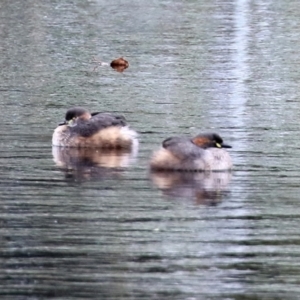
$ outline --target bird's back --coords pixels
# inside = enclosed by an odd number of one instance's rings
[[[113,149],[130,149],[137,143],[137,133],[134,131],[128,128],[124,116],[111,113],[101,113],[97,112],[91,114],[89,118],[78,118],[68,124],[63,124],[57,127],[53,133],[52,142],[53,146],[80,148],[90,148]],[[71,116],[69,120],[73,120],[73,116]]]
[[[191,160],[197,158],[199,158],[205,154],[205,150],[197,146],[191,142],[191,139],[184,137],[172,137],[163,141],[162,145],[164,149],[168,150],[170,152],[179,159],[184,160]]]
[[[79,135],[83,137],[89,137],[106,128],[111,127],[122,127],[126,126],[126,121],[124,116],[110,113],[102,113],[96,112],[98,113],[92,113],[92,117],[88,120],[78,120],[76,126],[70,127],[70,132],[75,135]]]
[[[229,154],[226,150],[218,148],[210,148],[204,149],[194,144],[189,138],[181,137],[172,137],[163,141],[162,148],[154,153],[150,163],[150,168],[158,170],[167,170],[190,171],[208,171],[210,170],[215,171],[228,170],[232,168],[232,162]]]

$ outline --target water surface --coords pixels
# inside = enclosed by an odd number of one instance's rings
[[[299,102],[299,4],[295,1],[258,1],[242,0],[186,2],[178,1],[79,1],[3,1],[0,5],[0,97],[1,119],[0,188],[0,239],[0,291],[1,299],[37,299],[49,297],[57,299],[247,299],[297,299],[300,291],[299,236],[299,169],[300,143],[298,138]],[[104,155],[100,161],[81,162],[62,154],[60,161],[52,154],[51,139],[53,130],[64,117],[66,109],[75,105],[84,106],[94,111],[112,111],[124,114],[133,128],[139,132],[139,151],[132,154]],[[148,169],[148,161],[152,151],[158,147],[163,139],[173,135],[194,135],[200,131],[216,131],[233,147],[230,151],[235,167],[232,174],[151,174]],[[121,73],[103,65],[94,71],[93,56],[107,63],[122,55],[130,62],[130,67]]]

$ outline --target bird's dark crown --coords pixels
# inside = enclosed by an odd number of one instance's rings
[[[223,140],[218,134],[214,133],[203,133],[205,134],[200,134],[193,138],[192,141],[194,144],[202,148],[208,148],[212,147],[221,148],[231,148],[231,146],[223,144]]]
[[[69,121],[75,118],[77,118],[84,115],[85,114],[89,112],[85,109],[81,107],[72,107],[74,108],[70,108],[66,113],[65,118],[66,121]]]

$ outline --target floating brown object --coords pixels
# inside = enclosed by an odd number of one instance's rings
[[[113,69],[119,72],[123,72],[125,69],[129,67],[129,64],[127,60],[126,60],[122,57],[115,59],[109,64],[110,63],[103,62],[94,57],[93,56],[92,62],[98,64],[94,67],[93,71],[95,71],[101,66],[106,66],[110,65]]]
[[[119,57],[121,58],[118,58],[112,61],[110,65],[112,68],[119,72],[123,72],[127,67],[128,69],[129,64],[127,60],[126,61],[123,57]]]
[[[127,60],[126,61],[123,57],[119,57],[121,58],[118,58],[112,61],[110,65],[111,65],[112,68],[119,67],[121,67],[128,68],[129,64]]]

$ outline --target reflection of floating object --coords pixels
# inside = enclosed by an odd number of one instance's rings
[[[172,137],[163,141],[162,145],[163,147],[154,153],[151,159],[150,164],[151,169],[156,170],[188,171],[195,171],[197,170],[202,171],[206,170],[209,171],[215,171],[228,170],[232,168],[232,163],[231,158],[228,152],[221,148],[231,148],[231,146],[223,144],[223,140],[218,134],[212,133],[208,133],[204,134],[200,134],[193,138],[183,137]]]
[[[61,167],[74,168],[82,166],[96,166],[108,168],[121,168],[128,167],[133,160],[136,156],[137,152],[137,148],[135,148],[131,151],[121,150],[103,150],[83,148],[69,148],[53,147],[52,152],[56,165]]]
[[[115,67],[111,67],[118,72],[122,72],[128,67],[122,66],[113,66]]]
[[[93,70],[94,71],[100,66],[107,66],[109,65],[114,69],[119,72],[122,72],[129,67],[129,64],[127,60],[126,60],[122,57],[115,59],[109,64],[109,63],[102,62],[99,60],[95,58],[94,57],[92,62],[97,63]]]
[[[138,147],[136,143],[135,147],[130,150],[104,150],[85,148],[76,148],[52,147],[53,160],[58,167],[65,172],[68,178],[83,179],[85,180],[93,178],[103,178],[119,176],[124,168],[129,167],[131,163],[133,163],[137,155]]]
[[[200,204],[215,204],[221,201],[227,191],[227,187],[231,180],[231,172],[161,172],[151,172],[151,178],[154,184],[162,191],[164,195],[174,198],[180,198],[193,199]]]
[[[53,134],[52,141],[53,146],[84,148],[118,149],[131,149],[137,142],[137,134],[134,130],[129,129],[123,116],[110,113],[101,113],[97,112],[91,114],[83,108],[79,107],[73,107],[67,111],[64,122],[60,124],[55,130]]]

